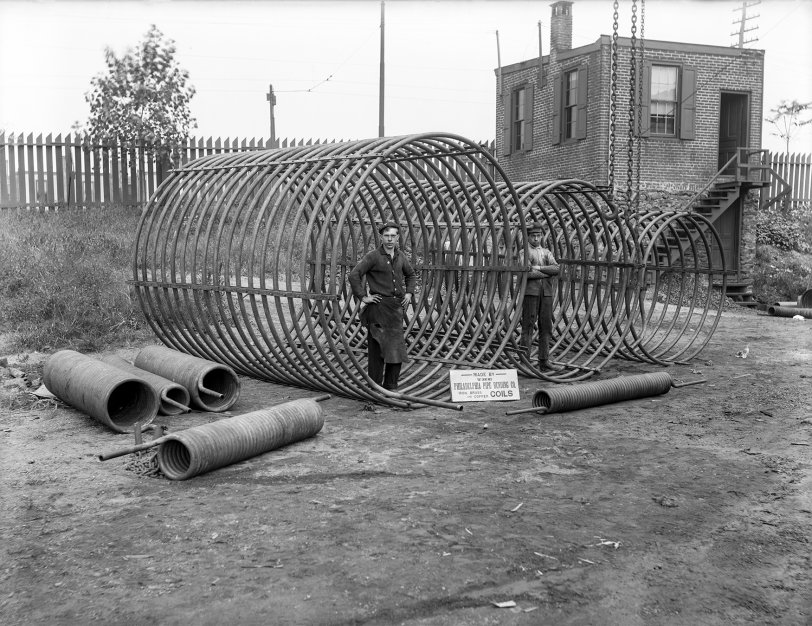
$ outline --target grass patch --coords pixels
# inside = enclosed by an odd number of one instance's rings
[[[0,211],[0,330],[5,336],[0,350],[50,350],[68,347],[82,351],[97,350],[113,345],[120,345],[147,338],[151,333],[131,289],[126,282],[131,276],[131,261],[135,233],[140,215],[139,210],[120,208],[104,208],[43,213],[27,211]]]

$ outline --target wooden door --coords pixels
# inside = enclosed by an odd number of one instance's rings
[[[734,156],[738,147],[748,147],[748,125],[749,111],[747,94],[726,93],[722,92],[720,102],[719,139],[718,169],[722,168],[726,162]],[[724,174],[735,174],[734,169],[727,169]]]

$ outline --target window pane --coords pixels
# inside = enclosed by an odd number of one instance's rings
[[[677,67],[659,66],[653,65],[651,71],[650,112],[650,131],[654,134],[675,135],[678,100],[678,81],[679,71]]]

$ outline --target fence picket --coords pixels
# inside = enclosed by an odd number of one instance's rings
[[[125,149],[118,145],[93,146],[84,144],[81,136],[72,134],[39,136],[0,132],[0,207],[31,208],[43,206],[67,206],[71,207],[104,206],[113,204],[142,205],[155,193],[169,165],[160,163],[144,146]],[[344,143],[345,139],[297,138],[272,139],[256,138],[190,137],[179,146],[175,168],[205,156],[243,151],[292,148],[333,143]],[[809,184],[810,161],[808,157],[800,160],[807,188]],[[482,147],[493,146],[493,142],[481,142]]]
[[[5,207],[10,203],[9,192],[6,170],[6,148],[5,133],[0,130],[0,207]]]

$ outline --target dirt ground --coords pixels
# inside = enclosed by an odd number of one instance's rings
[[[130,444],[133,435],[117,435],[75,410],[46,402],[16,409],[7,394],[0,407],[1,521],[0,620],[4,624],[473,624],[812,624],[812,321],[794,321],[737,309],[725,313],[709,347],[690,366],[676,365],[670,371],[678,379],[709,378],[708,384],[672,390],[666,395],[562,414],[505,416],[506,409],[528,406],[539,381],[521,378],[522,400],[515,403],[469,403],[462,412],[433,408],[403,411],[336,397],[323,403],[326,425],[316,437],[183,482],[149,477],[125,469],[133,456],[100,462],[97,453]],[[242,396],[230,413],[239,414],[315,393],[242,378]],[[219,414],[194,413],[178,418],[157,417],[173,431],[219,419]],[[617,359],[598,379],[661,369]],[[20,367],[37,356],[10,355],[9,366]],[[510,601],[516,606],[500,609],[493,603]],[[735,357],[749,343],[747,359]],[[136,349],[116,352],[131,358]]]

